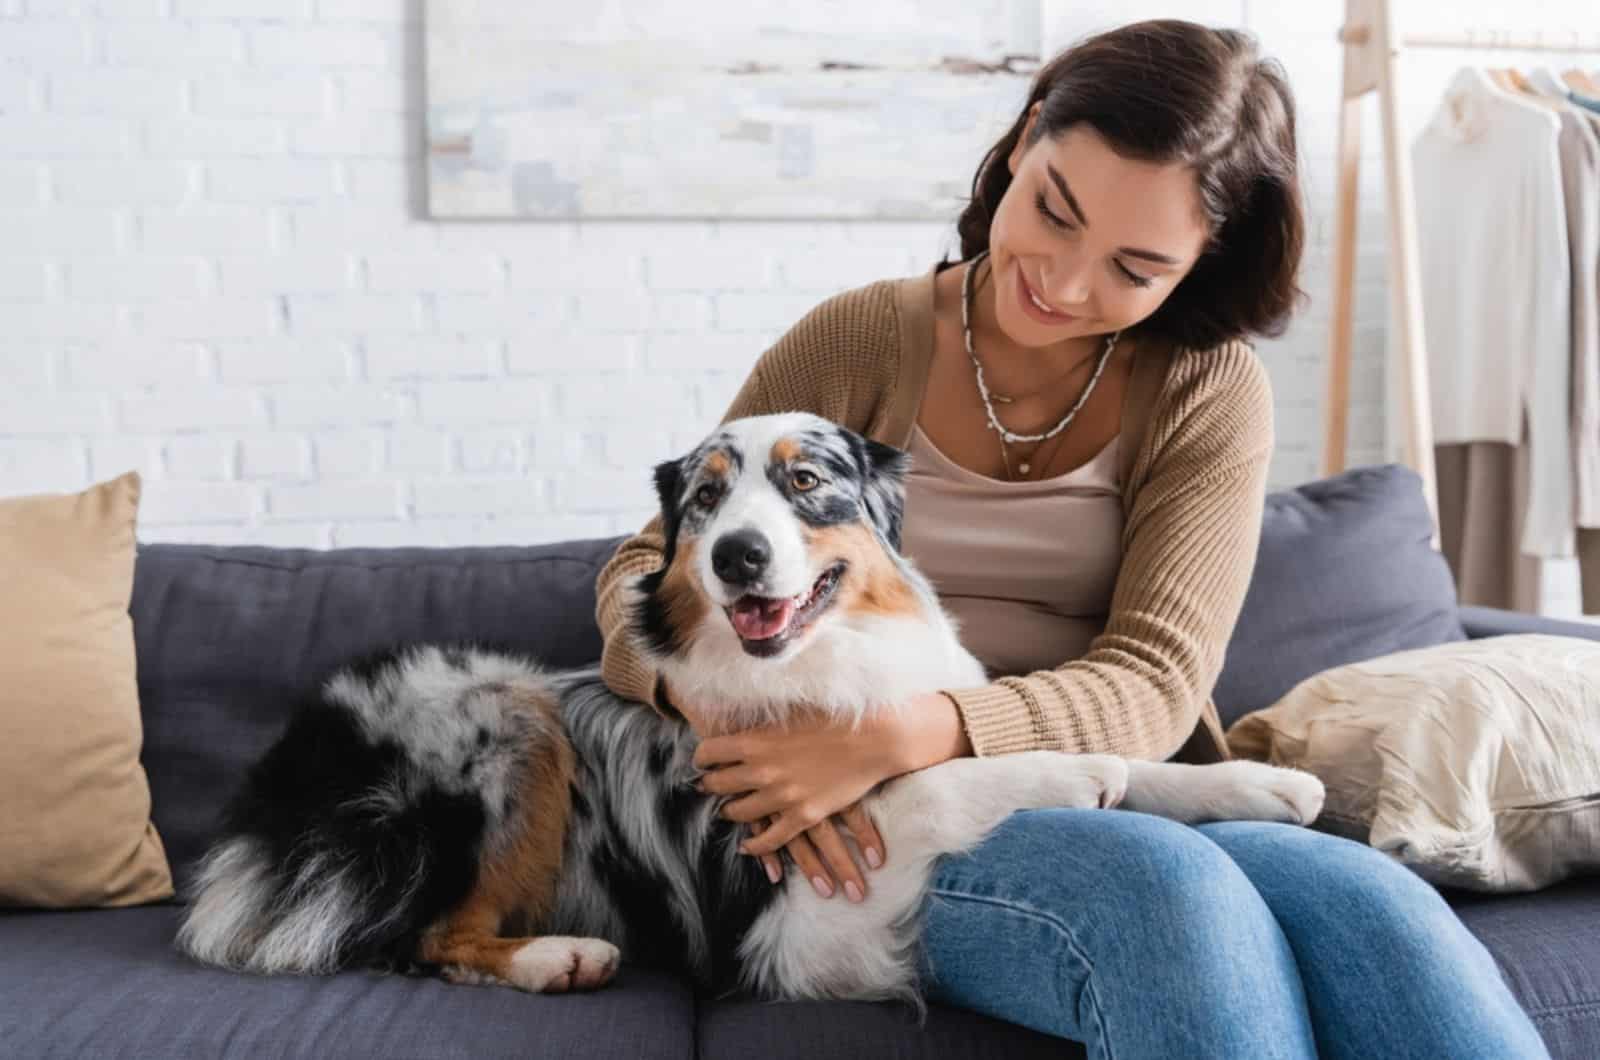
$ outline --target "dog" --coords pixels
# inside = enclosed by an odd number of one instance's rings
[[[775,886],[757,859],[738,852],[742,827],[718,816],[721,798],[696,791],[695,736],[686,723],[612,694],[594,667],[554,672],[521,655],[470,645],[414,644],[349,664],[329,677],[245,778],[196,874],[176,945],[196,961],[249,972],[323,974],[358,965],[545,992],[598,988],[613,976],[621,958],[676,969],[716,996],[740,991],[765,999],[902,999],[922,1008],[915,969],[920,910],[936,858],[970,849],[1014,811],[1060,806],[1150,812],[1184,822],[1241,818],[1308,824],[1322,808],[1323,786],[1313,775],[1244,760],[1201,766],[1044,751],[954,760],[882,783],[864,802],[890,854],[862,903],[828,902],[791,866]],[[665,565],[628,586],[631,631],[678,697],[720,711],[723,728],[784,724],[801,706],[853,723],[937,689],[980,686],[987,676],[916,564],[899,552],[907,454],[809,414],[789,413],[729,421],[689,453],[654,468],[665,537]]]

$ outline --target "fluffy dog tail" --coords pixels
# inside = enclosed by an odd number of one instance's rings
[[[421,934],[466,899],[478,877],[480,855],[505,799],[508,776],[524,762],[529,720],[507,706],[509,685],[545,687],[538,668],[499,656],[431,647],[378,658],[340,672],[324,686],[321,697],[297,711],[282,736],[253,768],[225,813],[221,835],[197,866],[175,945],[197,961],[248,972],[326,974],[348,967],[376,965],[414,971]]]

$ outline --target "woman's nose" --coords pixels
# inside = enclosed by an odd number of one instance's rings
[[[1044,286],[1043,297],[1053,307],[1068,312],[1082,307],[1089,299],[1091,292],[1091,264],[1084,255],[1074,255],[1064,259],[1053,259],[1041,274],[1041,281]]]

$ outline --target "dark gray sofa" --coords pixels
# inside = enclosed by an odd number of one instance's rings
[[[432,980],[350,973],[331,978],[259,978],[222,973],[188,963],[170,947],[180,907],[169,903],[130,910],[0,913],[0,1057],[618,1057],[1083,1056],[1082,1047],[938,1005],[920,1029],[906,1010],[875,1004],[764,1004],[698,998],[670,975],[626,965],[612,986],[592,994],[541,998],[502,988],[451,986]],[[140,549],[132,607],[154,816],[180,883],[211,834],[215,814],[246,766],[273,740],[297,694],[323,670],[361,651],[404,639],[472,638],[522,648],[559,667],[597,659],[600,642],[592,621],[593,580],[615,539],[525,548],[292,551],[260,548],[148,545]],[[1441,641],[1533,630],[1600,639],[1600,628],[1455,605],[1447,568],[1430,546],[1417,478],[1401,467],[1364,468],[1269,496],[1255,576],[1216,693],[1227,723],[1326,666]],[[1586,879],[1520,897],[1446,893],[1466,924],[1486,943],[1557,1057],[1600,1057],[1600,885]]]

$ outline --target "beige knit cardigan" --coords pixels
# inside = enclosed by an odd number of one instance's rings
[[[985,686],[942,690],[955,702],[975,753],[981,757],[1038,748],[1201,763],[1231,758],[1211,695],[1254,568],[1275,430],[1269,377],[1250,345],[1236,340],[1210,349],[1161,350],[1137,342],[1121,420],[1124,437],[1139,443],[1122,445],[1123,555],[1105,628],[1085,655],[1028,675],[1000,677]],[[726,413],[725,419],[790,410],[810,411],[890,445],[906,446],[921,403],[933,353],[935,268],[914,277],[879,281],[835,295],[815,307],[761,356]],[[617,694],[667,710],[656,694],[658,673],[628,632],[623,589],[629,578],[660,568],[665,550],[660,516],[622,543],[597,578],[597,619],[603,638],[602,677]]]

